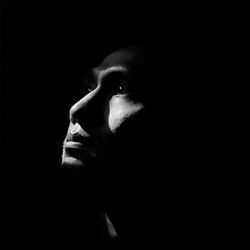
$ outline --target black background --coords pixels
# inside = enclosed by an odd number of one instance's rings
[[[233,242],[238,244],[247,243],[249,232],[247,206],[249,194],[248,182],[249,176],[248,165],[249,125],[248,101],[249,87],[249,4],[243,2],[221,5],[209,3],[198,4],[178,3],[162,6],[146,4],[131,4],[126,2],[106,3],[79,1],[56,2],[18,1],[4,1],[2,5],[3,71],[4,81],[1,87],[1,140],[3,152],[3,159],[1,165],[3,169],[4,239],[8,249],[17,245],[39,249],[49,249],[55,245],[63,249],[74,246],[74,238],[71,231],[65,234],[60,231],[58,205],[56,205],[56,195],[54,178],[61,154],[61,144],[66,132],[68,121],[68,109],[81,95],[81,81],[85,71],[92,66],[98,64],[105,55],[124,44],[149,40],[161,39],[168,35],[175,36],[176,45],[189,51],[189,58],[179,64],[181,68],[193,72],[194,82],[187,85],[199,103],[190,108],[190,113],[198,118],[201,132],[208,131],[205,136],[199,138],[204,156],[202,164],[195,174],[203,188],[207,184],[208,196],[200,198],[210,207],[207,211],[215,210],[224,218],[213,227],[221,227],[221,245],[229,245]],[[62,217],[65,224],[69,223],[66,216]],[[206,149],[212,154],[210,159]],[[209,197],[216,193],[216,198]],[[63,240],[60,235],[68,238]]]

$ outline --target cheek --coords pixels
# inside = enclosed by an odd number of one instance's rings
[[[140,113],[143,109],[143,104],[138,103],[138,104],[126,102],[115,102],[110,104],[110,110],[108,120],[108,124],[109,128],[112,133],[116,133],[116,131],[130,119]]]

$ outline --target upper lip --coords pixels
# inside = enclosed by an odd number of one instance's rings
[[[69,134],[67,138],[67,142],[71,141],[72,142],[78,142],[87,146],[89,143],[89,138],[78,133],[74,133],[76,134]]]

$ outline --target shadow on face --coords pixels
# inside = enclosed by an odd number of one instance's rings
[[[153,76],[154,69],[151,68],[150,60],[151,52],[141,47],[132,47],[114,52],[105,58],[100,65],[92,69],[86,76],[83,84],[82,97],[71,107],[69,116],[70,120],[69,127],[63,146],[62,166],[67,169],[81,169],[86,175],[96,179],[95,183],[99,186],[110,179],[118,185],[121,176],[135,176],[145,161],[145,155],[152,157],[155,146],[156,146],[152,139],[158,138],[157,131],[159,128],[155,119],[152,115],[157,113],[159,110],[154,109],[156,97],[153,91],[155,84]]]
[[[136,228],[140,224],[140,231],[144,232],[143,226],[146,222],[151,226],[156,225],[162,228],[161,234],[165,233],[165,223],[169,223],[169,233],[175,234],[172,226],[177,227],[176,221],[188,218],[188,209],[182,209],[190,205],[184,196],[190,189],[190,179],[186,177],[177,179],[177,174],[183,170],[186,175],[190,166],[193,150],[190,146],[191,125],[185,117],[185,112],[178,112],[178,105],[185,103],[186,99],[176,98],[175,90],[168,74],[168,62],[167,53],[163,54],[160,50],[150,49],[139,47],[131,47],[113,53],[104,59],[100,65],[92,69],[86,76],[83,86],[82,97],[71,107],[69,117],[69,128],[63,146],[62,167],[75,175],[72,182],[76,188],[72,190],[75,198],[85,197],[86,193],[99,204],[102,210],[107,212],[119,232],[128,230],[132,235],[136,235]],[[130,222],[134,229],[128,227]],[[158,220],[165,221],[158,224]],[[84,204],[88,203],[85,198]],[[168,219],[173,215],[173,219]]]
[[[103,197],[109,196],[113,197],[123,190],[135,191],[137,187],[141,188],[147,180],[163,174],[172,175],[179,160],[177,153],[182,147],[180,142],[181,132],[178,118],[171,109],[171,102],[167,91],[169,85],[166,73],[166,62],[161,59],[162,55],[153,48],[139,47],[135,46],[117,51],[106,57],[99,66],[92,69],[86,76],[83,87],[82,98],[73,105],[70,110],[70,125],[63,146],[62,166],[71,169],[80,169],[86,177],[92,180],[92,184],[104,192]],[[109,192],[115,186],[115,191]]]
[[[91,70],[85,79],[84,84],[82,98],[73,105],[70,110],[70,123],[68,131],[63,147],[63,154],[62,165],[85,167],[91,155],[95,158],[99,158],[104,154],[112,154],[110,147],[121,147],[125,145],[128,151],[131,146],[127,144],[128,139],[131,143],[136,141],[136,134],[144,129],[149,123],[151,119],[147,110],[149,106],[149,99],[153,99],[148,90],[150,85],[154,85],[149,81],[145,82],[149,75],[150,70],[148,62],[148,54],[139,47],[135,47],[127,49],[121,50],[110,55],[97,67]],[[141,120],[143,116],[148,119],[147,123]]]

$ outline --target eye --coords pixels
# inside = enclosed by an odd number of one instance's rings
[[[125,95],[130,94],[130,79],[119,72],[112,72],[104,77],[102,80],[102,86],[112,95]]]
[[[119,82],[116,84],[116,85],[114,90],[115,94],[128,94],[129,92],[128,86],[127,82],[123,81]]]

